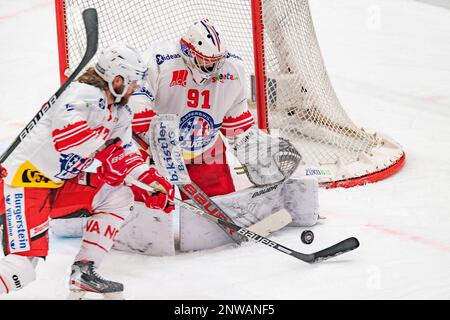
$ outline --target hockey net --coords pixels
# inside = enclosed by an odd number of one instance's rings
[[[274,132],[279,129],[279,135],[292,141],[304,158],[296,174],[317,176],[320,182],[329,187],[347,187],[380,180],[398,171],[404,163],[405,155],[399,144],[383,135],[369,132],[355,125],[345,112],[338,99],[328,77],[317,40],[307,0],[154,0],[150,1],[136,0],[111,1],[107,0],[56,0],[56,4],[61,82],[65,79],[81,60],[86,41],[81,15],[83,10],[90,7],[97,8],[99,16],[100,47],[119,41],[126,43],[144,52],[152,42],[179,39],[191,23],[203,18],[211,19],[221,32],[221,37],[245,63],[248,80],[248,94],[250,105],[257,108],[258,127]]]

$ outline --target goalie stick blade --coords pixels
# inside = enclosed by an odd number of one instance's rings
[[[248,230],[265,237],[269,236],[272,233],[281,229],[287,225],[292,222],[292,216],[284,209],[282,209],[277,212],[263,219],[247,228]]]
[[[267,246],[286,254],[294,257],[307,263],[317,263],[355,249],[359,246],[359,241],[354,237],[346,239],[332,246],[317,252],[309,254],[298,252],[260,235],[256,234],[245,228],[240,227],[232,223],[223,220],[219,218],[215,218],[217,222],[233,230],[249,239]]]

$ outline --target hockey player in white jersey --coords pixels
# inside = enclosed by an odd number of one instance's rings
[[[148,81],[148,89],[144,88],[134,93],[130,100],[129,104],[135,113],[133,123],[133,130],[149,143],[147,135],[152,116],[156,114],[176,114],[180,116],[180,127],[181,145],[190,177],[209,197],[229,194],[236,191],[225,153],[225,145],[219,132],[230,141],[234,153],[242,164],[250,171],[249,178],[256,185],[261,186],[279,183],[286,178],[279,169],[270,149],[279,144],[280,139],[268,135],[256,128],[254,119],[248,108],[246,91],[247,81],[243,62],[237,53],[227,49],[221,35],[210,21],[206,19],[193,23],[179,41],[165,41],[154,44],[142,55],[149,68]],[[317,220],[316,198],[311,197],[312,205],[307,217],[302,217],[304,225],[313,225]],[[312,194],[316,196],[317,184],[311,183]]]
[[[230,139],[252,128],[255,122],[252,115],[248,110],[244,66],[239,56],[227,50],[213,24],[207,20],[202,20],[192,25],[180,41],[169,41],[156,44],[142,56],[149,66],[149,92],[136,93],[129,101],[135,113],[133,124],[134,131],[145,135],[153,113],[159,114],[170,113],[180,115],[180,133],[182,140],[181,144],[191,179],[195,182],[210,196],[225,194],[235,191],[229,168],[225,158],[225,146],[219,135],[219,130]]]
[[[48,226],[49,216],[56,218],[84,209],[91,215],[83,234],[82,246],[75,259],[70,277],[70,290],[75,293],[83,293],[89,291],[105,294],[121,293],[124,287],[121,283],[105,280],[97,274],[96,270],[110,249],[124,220],[132,211],[133,195],[129,187],[123,183],[126,176],[130,176],[146,184],[157,182],[165,189],[164,193],[151,194],[146,192],[140,193],[148,207],[171,212],[174,207],[168,203],[173,197],[173,188],[157,171],[146,164],[131,143],[131,130],[132,112],[126,104],[137,83],[147,75],[147,68],[135,49],[122,45],[114,45],[101,51],[95,66],[87,70],[76,82],[72,83],[52,108],[42,117],[29,134],[3,163],[0,200],[0,225],[3,230],[3,248],[6,256],[0,260],[0,294],[21,289],[36,278],[35,267],[39,259],[48,256]],[[101,164],[93,174],[83,172],[95,159],[99,160]]]

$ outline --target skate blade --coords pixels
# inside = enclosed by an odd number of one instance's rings
[[[80,290],[81,291],[74,291],[76,290],[70,292],[67,298],[67,300],[101,300],[102,297],[104,301],[105,300],[125,300],[122,292],[106,293],[97,293],[84,291]]]

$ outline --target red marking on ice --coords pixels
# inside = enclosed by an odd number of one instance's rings
[[[34,11],[38,9],[39,9],[53,5],[53,1],[48,1],[44,3],[43,3],[24,9],[18,11],[7,15],[1,16],[0,17],[0,22],[3,22],[20,16]]]
[[[450,252],[450,245],[445,244],[425,237],[418,235],[410,234],[397,229],[391,228],[383,225],[377,224],[366,224],[365,227],[376,230],[383,233],[390,235],[395,236],[402,238],[406,240],[417,242],[422,244],[430,246],[445,252]]]
[[[435,95],[437,96],[430,96],[423,98],[427,101],[436,102],[444,102],[450,98],[447,96],[441,96]]]

